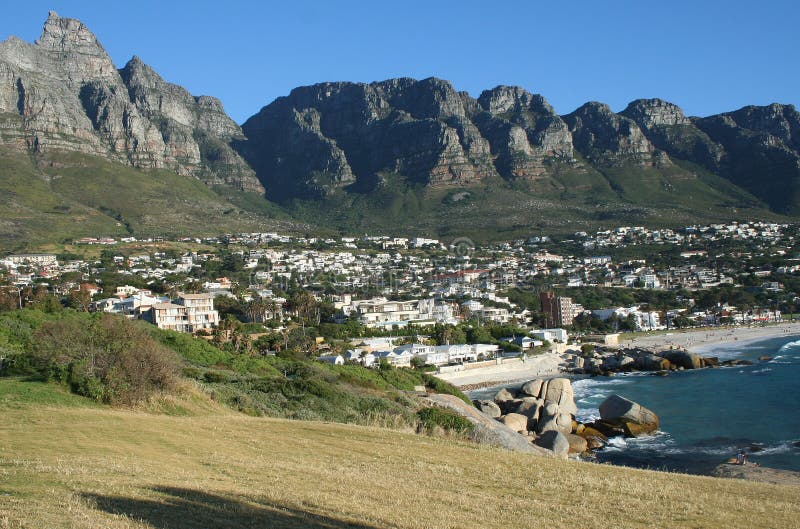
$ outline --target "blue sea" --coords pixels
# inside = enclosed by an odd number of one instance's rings
[[[598,406],[608,396],[615,393],[637,402],[655,412],[660,417],[660,430],[655,436],[639,439],[612,438],[610,445],[596,454],[599,461],[619,465],[703,474],[744,448],[750,460],[767,467],[800,471],[800,340],[800,336],[786,336],[757,342],[723,344],[704,348],[701,356],[718,356],[721,360],[735,358],[753,361],[755,365],[675,372],[666,377],[638,373],[608,377],[577,377],[573,381],[579,421],[588,422],[599,417]],[[472,392],[473,398],[485,398],[499,388]],[[761,355],[771,355],[773,359],[764,363],[758,360]]]

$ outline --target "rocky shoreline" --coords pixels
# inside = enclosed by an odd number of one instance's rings
[[[800,472],[769,468],[749,463],[743,465],[732,462],[728,462],[718,465],[711,473],[712,476],[732,479],[740,479],[782,485],[800,486]]]
[[[634,402],[617,395],[611,396],[600,405],[600,419],[586,424],[578,422],[576,418],[578,409],[574,399],[574,392],[570,380],[566,378],[554,378],[549,380],[537,379],[527,381],[519,390],[501,389],[492,400],[475,400],[472,407],[457,399],[442,395],[428,396],[431,405],[442,406],[457,412],[473,424],[472,438],[476,441],[513,450],[531,452],[554,457],[566,458],[571,455],[593,458],[593,452],[606,446],[612,436],[639,437],[652,434],[658,429],[658,418],[656,414]]]
[[[650,372],[666,377],[670,372],[694,369],[727,367],[731,366],[752,365],[752,361],[737,359],[732,359],[721,361],[715,356],[701,356],[684,348],[666,347],[650,347],[612,348],[597,346],[592,351],[588,351],[583,354],[568,354],[564,355],[565,363],[565,372],[575,374],[582,374],[612,376],[617,373],[642,372]],[[764,356],[759,361],[769,361],[772,357]]]
[[[502,388],[490,399],[473,400],[473,407],[451,395],[428,395],[429,404],[449,408],[467,419],[474,425],[469,437],[475,442],[546,457],[571,458],[590,461],[595,459],[595,452],[604,449],[614,437],[637,438],[654,434],[658,431],[659,419],[654,412],[620,395],[612,394],[599,406],[600,418],[590,423],[581,423],[576,420],[577,409],[570,380],[565,378],[555,378],[547,380],[536,379],[526,382],[517,390]],[[709,475],[716,477],[742,479],[784,485],[800,486],[800,472],[768,468],[750,463],[740,465],[731,460],[716,467]],[[677,370],[683,366],[671,362]],[[719,364],[705,365],[710,368]],[[681,362],[687,361],[683,355]]]

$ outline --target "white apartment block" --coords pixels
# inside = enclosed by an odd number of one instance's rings
[[[178,298],[175,303],[159,303],[152,306],[148,311],[143,314],[143,318],[162,329],[171,330],[184,333],[194,333],[203,329],[211,329],[217,326],[219,322],[219,314],[213,307],[213,294],[179,294]]]

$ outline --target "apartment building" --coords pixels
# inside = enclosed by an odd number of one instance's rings
[[[162,329],[185,333],[194,333],[203,329],[211,329],[217,326],[219,322],[219,315],[213,306],[213,294],[187,294],[181,293],[174,302],[158,303],[153,305],[148,311],[143,313],[143,318]]]

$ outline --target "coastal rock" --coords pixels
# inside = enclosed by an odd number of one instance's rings
[[[557,457],[566,458],[570,449],[570,444],[568,439],[565,434],[557,431],[550,430],[550,431],[545,432],[533,442],[538,446],[544,448],[554,453]]]
[[[545,403],[542,411],[542,415],[546,417],[555,417],[559,412],[559,407],[556,403],[552,402]]]
[[[511,393],[508,389],[504,388],[495,394],[494,399],[493,399],[495,403],[500,404],[505,402],[510,401],[515,399],[515,395]]]
[[[559,413],[553,416],[548,416],[546,415],[537,422],[536,429],[537,433],[541,434],[548,431],[558,431],[565,434],[572,432],[572,422],[571,415],[566,413]]]
[[[558,405],[559,409],[563,412],[575,415],[577,412],[577,407],[574,401],[574,393],[569,379],[563,378],[555,378],[547,381],[546,389],[543,389],[544,393],[544,399],[545,403],[554,403]]]
[[[638,437],[652,433],[658,429],[659,420],[656,414],[636,403],[618,395],[610,395],[600,406],[601,422],[609,426],[622,428],[626,437]]]
[[[541,412],[543,405],[543,401],[540,399],[532,397],[524,397],[513,412],[525,415],[531,419],[536,420],[540,418]]]
[[[670,361],[665,358],[652,354],[647,354],[636,358],[634,366],[638,369],[648,371],[657,371],[668,370],[670,367]]]
[[[618,364],[620,369],[628,369],[633,367],[635,363],[635,359],[629,356],[622,356],[619,360]]]
[[[703,365],[706,367],[719,367],[719,360],[720,359],[715,356],[705,356],[701,359],[703,360]]]
[[[689,369],[698,369],[703,367],[700,357],[697,354],[681,350],[668,350],[662,352],[661,356],[680,368]]]
[[[542,388],[544,381],[541,379],[536,379],[526,383],[522,386],[520,391],[524,394],[533,397],[540,397]]]
[[[528,424],[529,418],[524,415],[516,413],[510,413],[500,418],[500,422],[501,422],[512,430],[518,432],[526,432],[528,429]]]
[[[584,425],[584,428],[577,433],[578,435],[586,440],[588,449],[593,450],[604,447],[608,441],[608,437],[602,432],[593,426],[591,425]]]
[[[473,402],[477,409],[492,418],[498,418],[503,414],[500,408],[495,402],[487,400],[477,400]]]
[[[569,453],[577,453],[579,454],[587,451],[588,447],[588,443],[587,440],[580,436],[575,434],[566,434],[566,438],[568,442],[569,446]]]
[[[553,457],[553,453],[530,443],[527,438],[496,420],[490,418],[472,406],[453,395],[439,394],[430,394],[423,399],[433,405],[442,407],[454,411],[469,421],[474,426],[467,434],[468,438],[480,444],[498,447],[514,451],[524,452],[547,457]]]

